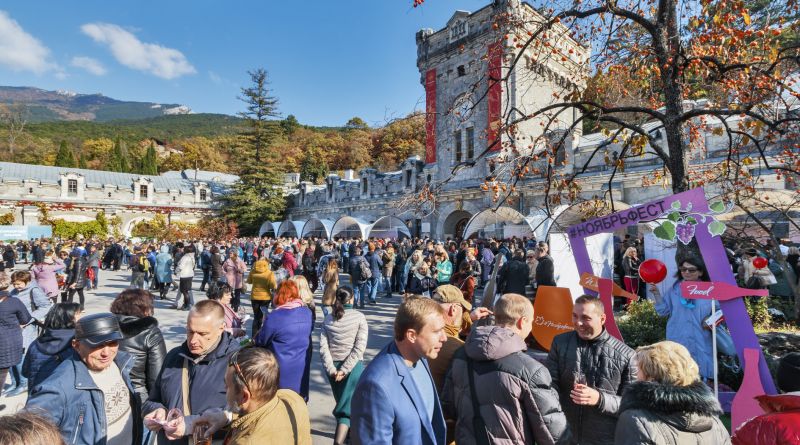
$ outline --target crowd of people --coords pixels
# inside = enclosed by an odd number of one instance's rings
[[[211,439],[230,444],[311,444],[309,409],[313,338],[318,336],[320,361],[335,400],[334,444],[451,444],[526,443],[549,444],[731,443],[731,436],[721,421],[722,409],[709,386],[713,373],[710,331],[702,328],[708,300],[685,300],[677,290],[679,280],[709,280],[702,259],[689,255],[678,263],[677,283],[664,295],[651,285],[656,312],[668,317],[666,341],[633,350],[605,330],[606,312],[600,299],[586,294],[574,300],[572,331],[556,336],[545,358],[529,354],[534,317],[533,304],[538,286],[556,286],[556,268],[547,243],[531,239],[436,241],[428,239],[245,239],[225,241],[141,242],[38,240],[0,248],[14,256],[0,274],[0,381],[13,381],[5,395],[29,394],[24,411],[0,417],[0,444],[189,444]],[[779,435],[786,416],[798,416],[799,353],[783,359],[778,384],[790,399],[769,399],[770,413],[745,425],[734,443],[773,443],[750,438],[762,428]],[[756,256],[770,256],[769,247],[747,247],[730,250],[730,260],[738,279],[749,286],[776,286],[786,279],[793,299],[797,283],[795,270],[752,266]],[[367,364],[363,362],[371,329],[361,309],[383,300],[397,306],[391,341]],[[97,288],[104,270],[126,269],[130,274],[129,288],[116,295],[106,312],[85,314],[86,292]],[[638,274],[643,242],[626,237],[616,241],[617,279],[630,293],[643,293]],[[155,300],[171,300],[173,310],[186,310],[185,341],[168,351],[153,304]],[[790,268],[797,265],[797,246],[776,246]],[[242,299],[249,296],[253,318],[248,317]],[[202,295],[194,295],[196,278]]]

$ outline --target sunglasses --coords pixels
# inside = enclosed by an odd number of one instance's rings
[[[244,377],[240,367],[238,363],[238,355],[242,348],[233,353],[230,357],[228,363],[228,367],[232,366],[234,369],[237,378],[241,380],[245,387],[252,393],[246,380]]]
[[[690,268],[683,267],[679,268],[680,273],[681,272],[685,272],[694,273],[699,271],[699,269],[697,268]]]

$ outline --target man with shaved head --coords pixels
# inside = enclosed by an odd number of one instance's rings
[[[229,357],[241,348],[239,344],[229,333],[225,332],[224,310],[221,304],[213,300],[204,300],[192,307],[187,318],[187,338],[184,343],[170,351],[167,355],[155,386],[144,405],[145,425],[153,431],[158,431],[158,445],[188,445],[188,437],[167,437],[158,422],[166,419],[168,411],[173,408],[179,408],[185,416],[202,413],[207,410],[226,407],[225,377]]]

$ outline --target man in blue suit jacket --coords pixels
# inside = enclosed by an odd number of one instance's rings
[[[375,357],[361,376],[352,399],[351,420],[352,424],[351,437],[356,445],[396,444],[401,445],[421,444],[426,445],[445,445],[446,428],[441,406],[426,359],[435,359],[446,339],[443,312],[439,304],[429,298],[410,298],[399,307],[394,324],[394,340]]]

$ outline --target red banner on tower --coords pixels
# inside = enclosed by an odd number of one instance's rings
[[[432,69],[426,72],[425,80],[426,102],[426,145],[425,160],[426,164],[436,163],[436,117],[437,113],[436,106],[436,70]]]
[[[502,86],[500,81],[502,74],[502,69],[503,47],[501,42],[495,42],[488,47],[488,93],[487,98],[488,104],[487,141],[487,145],[495,144],[490,151],[497,151],[501,149],[501,145],[499,141],[496,144],[495,141],[498,137],[501,124],[501,115]]]

